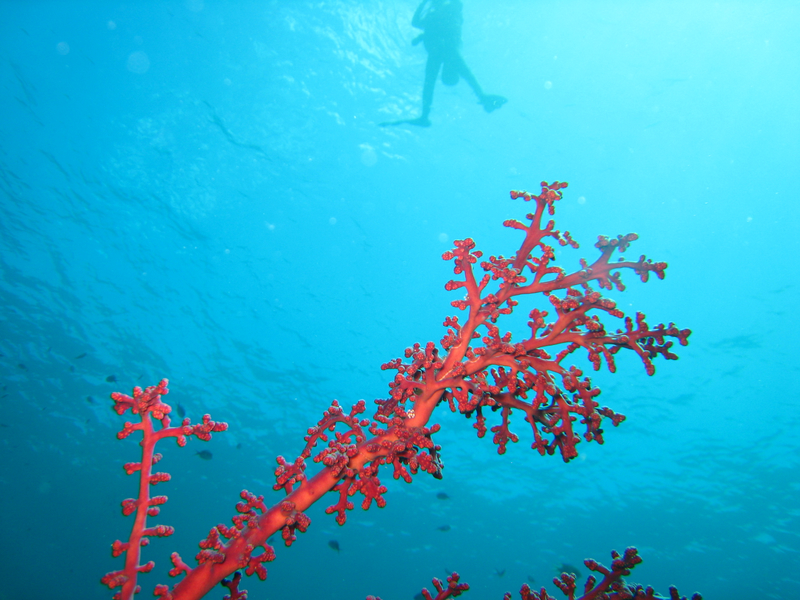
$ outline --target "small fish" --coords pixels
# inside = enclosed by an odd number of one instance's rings
[[[207,450],[203,450],[195,453],[195,455],[199,456],[201,459],[206,460],[210,460],[213,458],[213,454],[209,451]]]
[[[21,369],[24,370],[28,370],[27,366],[21,363],[20,363],[16,366]]]
[[[186,413],[185,409],[179,402],[176,407],[177,415],[178,413],[179,418],[183,419],[185,417]]]
[[[87,353],[83,353],[75,357],[75,360],[80,359],[81,359],[87,356]]]
[[[500,570],[500,569],[495,568],[495,573],[498,577],[502,577],[505,575],[506,571],[505,569]]]
[[[337,540],[331,540],[328,542],[328,546],[332,549],[336,551],[337,553],[340,552],[340,546]]]
[[[451,528],[451,526],[446,524],[444,525],[442,525],[436,528],[439,531],[446,532],[450,530]]]
[[[424,597],[422,593],[420,592],[421,593],[417,593],[413,598],[413,600],[424,600]]]
[[[114,375],[110,375],[106,377],[106,381],[110,383],[113,383],[117,382],[117,377]]]
[[[236,449],[238,450],[242,449],[244,443],[240,442],[238,444],[237,442]]]
[[[442,500],[446,500],[450,499],[450,498],[448,494],[444,492],[440,492],[436,494],[436,498]]]
[[[70,365],[69,367],[69,371],[73,373],[75,372],[75,367],[74,365]]]
[[[529,574],[527,575],[527,579],[530,584],[536,584],[536,579]]]
[[[91,404],[98,404],[92,396],[87,396],[85,400]]]

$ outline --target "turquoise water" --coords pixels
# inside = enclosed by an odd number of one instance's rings
[[[502,227],[505,218],[523,219],[527,207],[508,198],[511,188],[537,192],[540,180],[570,182],[554,218],[582,244],[580,250],[558,251],[558,263],[571,270],[582,256],[594,259],[596,235],[640,234],[629,255],[668,261],[667,279],[641,284],[632,272],[623,274],[628,290],[609,294],[623,310],[692,329],[691,344],[649,378],[636,357],[620,357],[617,373],[596,373],[602,403],[629,416],[623,426],[607,431],[605,445],[579,444],[580,457],[569,464],[530,450],[530,430],[520,418],[511,426],[522,439],[503,456],[464,419],[441,411],[444,480],[419,475],[410,486],[386,474],[388,507],[352,511],[344,528],[323,512],[326,501],[308,511],[314,523],[292,548],[279,547],[266,582],[247,579],[250,598],[409,599],[447,570],[457,570],[473,589],[464,598],[499,598],[532,579],[558,597],[551,581],[561,563],[578,565],[589,556],[608,564],[610,550],[636,545],[645,559],[629,580],[711,599],[800,598],[800,483],[796,423],[798,370],[794,315],[798,305],[800,10],[794,2],[557,2],[465,0],[462,56],[485,92],[508,98],[506,105],[487,113],[465,82],[435,88],[429,128],[379,123],[419,116],[426,54],[410,22],[417,2],[188,2],[137,3],[7,2],[0,4],[0,300],[2,307],[0,346],[0,598],[110,598],[98,578],[123,564],[109,555],[110,543],[130,532],[118,504],[137,490],[120,466],[137,458],[137,442],[114,437],[125,419],[110,410],[109,394],[170,379],[170,400],[196,422],[206,411],[231,427],[208,443],[158,446],[172,480],[154,490],[171,498],[155,522],[173,525],[177,533],[144,549],[157,568],[141,578],[144,598],[166,577],[172,550],[189,560],[212,525],[229,522],[242,487],[278,500],[271,490],[276,455],[296,456],[305,433],[335,397],[344,405],[386,396],[391,375],[379,367],[414,343],[440,339],[453,295],[443,290],[452,266],[439,258],[456,240],[471,236],[487,254],[514,253],[520,234]],[[550,307],[545,298],[529,298],[506,324],[521,339],[529,309]]]

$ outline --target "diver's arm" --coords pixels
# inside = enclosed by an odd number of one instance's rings
[[[417,8],[412,18],[412,26],[419,29],[424,29],[424,22],[426,14],[429,9],[430,0],[423,0]]]

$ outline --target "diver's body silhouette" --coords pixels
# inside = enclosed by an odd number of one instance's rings
[[[381,124],[388,125],[404,123],[422,126],[430,126],[429,114],[431,110],[436,80],[441,70],[441,82],[446,85],[456,85],[462,77],[470,86],[487,112],[500,108],[507,100],[502,96],[485,94],[460,53],[462,25],[463,21],[461,0],[423,0],[416,10],[412,19],[413,26],[424,31],[411,42],[415,45],[422,41],[428,54],[426,66],[422,98],[422,114],[416,119],[408,119]]]

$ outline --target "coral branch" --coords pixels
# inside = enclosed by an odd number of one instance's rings
[[[304,511],[329,491],[336,499],[326,510],[341,526],[355,505],[351,497],[362,494],[361,507],[384,506],[386,489],[378,476],[382,466],[391,466],[393,478],[409,482],[420,471],[442,478],[441,447],[432,441],[440,426],[428,423],[440,403],[472,419],[479,438],[490,431],[501,455],[520,437],[510,429],[515,412],[531,427],[532,448],[542,455],[560,454],[565,463],[577,457],[579,441],[604,443],[604,419],[616,427],[626,418],[597,402],[600,391],[576,364],[567,364],[568,358],[583,355],[594,370],[616,371],[615,354],[628,349],[640,357],[649,376],[655,373],[655,359],[675,360],[674,340],[685,347],[691,332],[673,324],[649,326],[642,313],[627,318],[613,301],[592,288],[624,290],[620,272],[631,270],[645,283],[652,273],[663,280],[667,264],[640,257],[638,261],[611,260],[614,253],[624,253],[639,236],[631,233],[613,238],[600,236],[594,247],[601,253],[592,263],[581,258],[578,269],[570,273],[556,264],[551,239],[561,246],[579,247],[568,231],[558,231],[552,220],[543,226],[543,214],[553,215],[567,183],[542,183],[540,195],[512,191],[511,197],[536,204],[526,223],[509,219],[504,225],[525,235],[514,255],[484,258],[472,239],[458,240],[442,259],[453,262],[454,277],[444,288],[465,294],[451,304],[466,315],[446,317],[440,347],[432,341],[407,347],[403,356],[382,364],[382,369],[395,371],[388,398],[376,400],[377,409],[371,419],[364,418],[365,403],[360,401],[347,413],[335,400],[315,425],[307,430],[301,454],[292,461],[278,456],[274,489],[287,495],[269,508],[262,497],[243,490],[232,528],[217,524],[200,544],[197,567],[190,568],[175,554],[170,575],[186,575],[171,591],[160,585],[156,593],[167,600],[196,600],[236,570],[266,578],[264,563],[274,559],[275,552],[265,541],[279,530],[287,547],[311,524]],[[204,441],[227,427],[205,416],[201,424],[169,427],[169,406],[160,400],[166,392],[166,380],[144,392],[136,387],[133,397],[114,394],[115,408],[121,415],[128,409],[141,416],[141,423],[126,423],[118,438],[142,430],[143,462],[126,464],[127,473],[140,472],[140,496],[123,502],[123,512],[137,516],[129,543],[115,542],[114,555],[126,553],[126,567],[103,578],[110,587],[122,586],[121,598],[128,600],[134,592],[137,573],[150,570],[153,564],[139,565],[139,546],[147,544],[147,536],[166,536],[173,532],[167,527],[145,528],[144,518],[155,515],[167,497],[149,497],[149,487],[170,478],[150,469],[161,457],[152,453],[156,440],[173,436],[182,447],[191,434]],[[587,566],[604,577],[599,581],[592,575],[581,599],[646,598],[649,592],[623,586],[622,579],[640,559],[633,548],[621,556],[615,554],[611,570],[593,562]],[[511,313],[524,296],[546,296],[553,312],[534,307],[529,311],[528,332],[520,342],[498,327],[498,320]],[[459,595],[468,588],[453,573],[446,586],[434,579],[438,600]],[[555,583],[570,600],[575,600],[575,579],[565,575]],[[239,575],[227,584],[233,598],[239,598]],[[620,318],[623,326],[610,331],[601,319]],[[318,465],[315,476],[306,474],[306,459]],[[524,598],[549,599],[545,592],[528,592]],[[499,423],[487,425],[488,417],[499,412]],[[162,429],[154,432],[151,416],[162,422]]]
[[[110,588],[122,588],[112,597],[116,600],[130,598],[141,589],[137,584],[138,573],[151,571],[154,566],[152,561],[141,566],[141,547],[148,545],[150,537],[166,537],[174,534],[174,528],[163,525],[147,527],[147,517],[156,517],[160,511],[158,507],[167,501],[167,496],[150,496],[150,486],[171,480],[168,473],[153,473],[152,468],[163,456],[153,451],[158,440],[173,436],[180,447],[185,446],[188,437],[194,436],[203,441],[209,441],[213,432],[226,431],[227,423],[212,421],[209,415],[204,415],[201,424],[192,425],[187,417],[179,427],[170,427],[170,406],[162,401],[162,397],[168,393],[168,380],[164,379],[156,386],[151,386],[143,390],[139,387],[134,387],[132,396],[114,392],[111,396],[114,401],[113,408],[120,416],[129,410],[140,417],[139,423],[126,422],[116,437],[123,440],[138,430],[142,432],[142,461],[123,465],[128,476],[139,471],[139,494],[137,498],[122,500],[122,511],[125,516],[136,515],[128,542],[115,541],[112,545],[112,555],[116,557],[125,554],[125,565],[123,569],[107,573],[100,581]],[[153,419],[161,423],[161,430],[155,430]],[[190,570],[180,561],[181,569],[177,572]]]
[[[612,565],[610,569],[591,559],[585,560],[584,563],[589,570],[603,576],[600,580],[594,574],[588,577],[581,596],[576,597],[577,589],[575,574],[563,573],[552,581],[569,600],[668,600],[655,594],[651,587],[644,588],[637,584],[627,584],[623,578],[628,576],[633,568],[643,561],[635,547],[626,548],[623,556],[612,550]],[[557,600],[543,588],[538,592],[531,590],[528,584],[523,584],[520,594],[521,600]],[[676,588],[670,587],[670,600],[688,600],[679,595]],[[701,594],[694,594],[691,600],[702,600]],[[507,593],[503,600],[511,600],[511,594]]]

